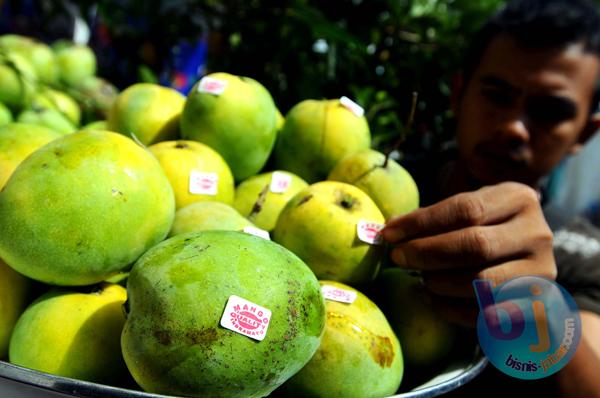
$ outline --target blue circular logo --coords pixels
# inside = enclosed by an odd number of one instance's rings
[[[566,365],[574,354],[579,343],[581,334],[581,322],[576,304],[567,291],[555,282],[544,278],[533,276],[524,276],[509,280],[495,287],[487,280],[477,280],[473,282],[480,309],[477,325],[478,338],[483,351],[491,363],[502,372],[521,379],[538,379],[552,375]]]

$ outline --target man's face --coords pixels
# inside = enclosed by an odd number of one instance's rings
[[[600,59],[593,54],[585,52],[580,44],[576,44],[560,49],[529,49],[522,47],[510,36],[501,33],[491,41],[478,66],[462,90],[456,107],[458,144],[462,162],[472,178],[484,185],[510,180],[535,185],[539,179],[545,175],[568,153],[577,147],[580,142],[580,136],[590,122],[589,113],[596,79],[600,70]]]

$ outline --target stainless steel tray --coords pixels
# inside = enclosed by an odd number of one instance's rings
[[[0,361],[0,397],[5,398],[69,398],[73,397],[94,398],[165,398],[165,395],[153,394],[135,390],[120,388],[62,377],[31,370],[2,361]],[[410,391],[395,395],[389,398],[426,398],[435,397],[447,392],[454,390],[467,383],[481,373],[487,365],[488,361],[477,347],[472,358],[460,360],[452,363],[440,374],[423,384]]]

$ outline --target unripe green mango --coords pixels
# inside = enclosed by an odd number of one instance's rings
[[[382,212],[387,221],[394,216],[405,214],[419,207],[419,193],[417,185],[411,175],[400,164],[389,158],[385,167],[385,155],[372,149],[368,149],[341,159],[328,176],[328,180],[341,181],[357,186],[367,193],[374,201]]]
[[[297,104],[288,112],[278,138],[275,150],[275,160],[277,168],[293,172],[308,182],[312,183],[326,179],[328,174],[338,161],[347,156],[370,147],[370,131],[365,116],[358,116],[343,105],[337,100],[306,100]]]
[[[49,284],[66,285],[83,285],[99,282],[127,267],[149,248],[164,239],[172,224],[175,209],[173,191],[158,162],[149,152],[128,138],[116,133],[101,131],[85,131],[56,139],[31,155],[19,165],[0,194],[0,256],[9,265],[24,275]]]
[[[320,279],[335,280],[355,286],[369,283],[374,279],[378,271],[383,253],[383,246],[373,245],[360,240],[357,233],[358,223],[362,220],[383,224],[385,218],[369,196],[357,187],[345,183],[333,181],[323,181],[311,185],[296,194],[287,204],[280,215],[273,233],[273,240],[281,244],[303,259]]]
[[[27,60],[17,53],[0,53],[0,101],[5,105],[14,113],[19,112],[29,101],[36,90],[37,80],[37,76],[35,70]]]
[[[285,390],[291,397],[354,398],[379,398],[393,395],[398,389],[402,380],[404,369],[403,358],[400,343],[380,309],[362,293],[346,285],[331,281],[320,281],[321,285],[339,289],[356,294],[356,300],[350,304],[326,299],[327,320],[322,342],[318,350],[306,366],[286,383]]]
[[[13,116],[10,110],[10,109],[0,102],[0,126],[10,123],[13,121]]]
[[[58,65],[59,73],[59,77],[61,81],[69,86],[75,86],[84,79],[88,77],[96,74],[97,63],[95,54],[91,48],[85,45],[80,45],[64,40],[60,40],[52,44],[52,46]]]
[[[105,283],[95,287],[90,293],[56,288],[41,296],[30,305],[18,320],[10,341],[9,360],[14,364],[48,373],[77,379],[114,385],[128,376],[120,348],[120,336],[125,320],[124,312],[122,307],[126,299],[126,290],[122,286]]]
[[[69,118],[59,111],[51,108],[41,108],[37,107],[33,109],[27,109],[20,113],[17,118],[17,122],[46,127],[62,134],[68,134],[76,132],[77,128],[69,119]]]
[[[233,205],[243,216],[247,217],[259,227],[270,232],[275,226],[278,218],[281,212],[289,200],[297,193],[308,186],[306,182],[292,173],[283,171],[276,171],[277,173],[282,174],[289,179],[289,186],[284,190],[275,189],[275,193],[271,188],[274,172],[270,172],[250,177],[238,185],[235,192],[235,197]],[[263,200],[259,205],[258,211],[254,211],[256,204],[266,186],[267,190]]]
[[[59,75],[58,63],[52,50],[48,45],[44,43],[29,37],[11,34],[0,36],[0,48],[9,52],[17,53],[25,58],[32,66],[35,70],[36,74],[41,82],[52,85],[57,83]]]
[[[128,279],[129,311],[122,337],[122,347],[125,360],[131,373],[140,386],[149,392],[196,397],[239,397],[249,398],[266,396],[305,365],[319,346],[325,321],[325,306],[318,282],[313,273],[297,256],[273,242],[240,232],[226,231],[205,231],[197,233],[177,235],[157,245],[142,256],[133,267]],[[269,325],[263,340],[259,341],[221,326],[220,322],[230,295],[236,295],[273,312],[270,320],[259,325]],[[226,312],[226,320],[232,315]]]
[[[174,236],[184,233],[205,231],[208,230],[223,230],[240,231],[247,227],[256,227],[253,223],[245,218],[232,207],[224,203],[212,201],[204,201],[193,203],[181,208],[176,211],[175,218],[169,236]]]
[[[2,188],[17,166],[28,156],[40,147],[53,140],[63,136],[59,133],[42,126],[32,125],[21,123],[10,123],[0,127],[0,188]]]
[[[19,317],[26,307],[28,294],[31,284],[29,279],[13,270],[0,259],[0,359],[7,358],[9,342],[12,331]]]
[[[193,87],[188,96],[181,118],[181,133],[184,138],[205,143],[221,154],[231,169],[236,181],[242,181],[260,171],[266,163],[273,148],[277,133],[277,109],[269,92],[257,81],[248,77],[240,77],[225,73],[213,73],[206,77],[222,81],[226,86],[224,91],[219,95],[199,91],[202,80]]]

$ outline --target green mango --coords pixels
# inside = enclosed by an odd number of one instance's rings
[[[24,311],[27,304],[28,293],[31,287],[31,281],[11,268],[0,259],[0,359],[7,358],[10,337],[13,329],[22,312]]]
[[[108,119],[109,112],[117,98],[119,93],[118,89],[111,83],[105,79],[97,76],[88,76],[75,84],[75,86],[71,87],[68,92],[77,99],[82,109],[84,121],[89,122],[99,119]]]
[[[179,135],[179,118],[185,102],[185,97],[174,89],[150,83],[137,83],[127,88],[117,96],[108,114],[108,129],[135,138],[145,145],[149,145],[162,141],[177,139]]]
[[[371,139],[369,127],[365,117],[356,115],[338,100],[305,100],[296,105],[288,112],[278,138],[275,150],[275,163],[277,168],[290,171],[305,179],[309,183],[324,180],[333,167],[344,157],[369,148]]]
[[[92,49],[85,45],[80,45],[64,40],[60,40],[52,44],[52,46],[58,65],[60,80],[68,86],[75,86],[85,78],[95,75],[97,64],[96,57]]]
[[[126,363],[133,377],[144,390],[155,393],[196,397],[240,397],[249,398],[266,396],[303,367],[309,360],[320,344],[325,321],[325,306],[318,281],[310,270],[300,259],[284,248],[270,241],[241,232],[227,231],[205,231],[175,236],[157,245],[142,256],[132,268],[127,284],[129,309],[122,337],[122,349]],[[227,322],[235,320],[238,327],[262,337],[261,341],[221,326],[221,319]],[[225,309],[232,294],[253,303],[247,307]],[[270,321],[266,316],[257,305],[272,311]]]
[[[326,300],[327,319],[323,339],[319,348],[308,364],[285,384],[284,389],[289,397],[356,398],[376,398],[390,396],[397,392],[402,380],[404,369],[403,357],[400,343],[382,312],[372,301],[360,292],[346,285],[331,281],[320,281],[322,286],[344,291],[344,297],[351,297],[348,293],[357,295],[352,303],[335,301],[330,299]],[[331,295],[337,300],[338,295]]]
[[[256,227],[254,224],[240,214],[232,207],[224,203],[212,201],[203,201],[201,202],[195,202],[179,209],[175,212],[175,218],[169,236],[174,236],[184,233],[205,231],[206,230],[223,230],[240,231],[247,227]]]
[[[418,277],[410,275],[406,270],[395,267],[383,269],[377,281],[377,302],[386,315],[392,327],[403,344],[404,357],[407,367],[413,373],[423,372],[429,369],[436,369],[446,361],[457,339],[458,327],[444,319],[433,307],[426,297],[423,285]]]
[[[50,85],[57,84],[59,75],[58,63],[52,50],[48,45],[44,43],[29,37],[11,34],[0,36],[0,48],[8,52],[18,53],[28,61],[34,69],[38,77],[41,82]]]
[[[419,207],[419,193],[417,185],[411,175],[400,165],[392,159],[388,159],[387,166],[383,167],[385,160],[385,155],[372,149],[368,149],[346,157],[339,161],[328,176],[328,180],[339,181],[355,185],[367,193],[374,201],[382,212],[387,221],[394,216],[407,213]]]
[[[127,267],[148,249],[165,238],[172,224],[175,208],[173,191],[157,160],[145,149],[128,138],[116,133],[101,131],[86,131],[64,136],[49,143],[32,154],[19,165],[0,194],[0,257],[13,268],[30,278],[50,284],[63,285],[84,285],[99,282]]]
[[[49,142],[62,136],[60,133],[42,126],[19,123],[10,123],[0,127],[0,190],[17,167],[26,157],[39,148]]]
[[[25,58],[17,53],[6,53],[0,52],[0,101],[5,105],[14,113],[18,112],[29,102],[37,87],[38,82],[35,70]]]
[[[4,104],[0,103],[0,126],[10,123],[13,121],[13,117],[11,111]]]
[[[29,106],[31,108],[47,108],[56,110],[63,114],[74,126],[79,126],[81,119],[81,110],[78,104],[73,97],[66,93],[61,91],[48,88],[44,88],[36,93],[33,97]]]
[[[370,244],[359,239],[357,231],[361,220],[380,224],[384,224],[384,217],[373,201],[360,189],[349,184],[332,181],[322,181],[309,186],[295,195],[287,204],[280,215],[273,233],[273,240],[281,244],[303,259],[320,279],[329,279],[356,286],[370,283],[375,277],[378,271],[383,253],[383,246]]]
[[[181,118],[181,133],[184,138],[201,142],[211,147],[221,154],[230,167],[235,178],[238,182],[258,173],[266,163],[273,148],[277,133],[277,109],[269,92],[256,80],[246,77],[240,77],[225,73],[213,73],[205,77],[196,84],[189,93]],[[208,79],[214,79],[225,85],[224,91],[219,94],[202,91]]]
[[[259,227],[270,232],[275,226],[278,218],[281,212],[289,200],[297,193],[309,185],[299,177],[291,173],[283,171],[274,171],[250,177],[242,182],[237,186],[233,205],[243,216],[247,217]],[[275,185],[279,180],[290,184],[284,189],[279,189],[271,186],[274,174],[276,177]],[[266,186],[268,187],[264,198],[261,202],[257,211],[254,211],[258,200]]]
[[[27,109],[21,112],[17,117],[17,122],[22,123],[47,127],[48,128],[60,133],[64,135],[73,133],[77,131],[77,127],[62,113],[56,109],[35,107],[37,108]]]
[[[103,283],[86,292],[55,288],[40,297],[29,306],[18,320],[10,340],[9,353],[9,361],[17,365],[56,375],[100,383],[114,384],[126,378],[128,374],[120,349],[120,337],[125,320],[123,305],[126,299],[126,290],[120,285]]]

